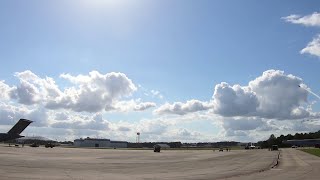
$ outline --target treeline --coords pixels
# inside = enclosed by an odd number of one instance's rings
[[[306,133],[297,133],[294,135],[289,134],[285,136],[283,135],[278,136],[280,137],[275,137],[275,135],[273,134],[271,134],[268,140],[264,141],[260,141],[256,144],[262,148],[268,148],[272,146],[273,145],[277,145],[280,147],[289,147],[292,145],[284,143],[285,141],[289,140],[293,140],[310,139],[319,139],[320,137],[320,130],[316,132]]]

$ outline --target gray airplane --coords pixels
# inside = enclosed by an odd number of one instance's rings
[[[25,137],[20,135],[20,134],[29,124],[33,122],[33,121],[25,119],[21,119],[6,133],[0,133],[0,142],[5,141],[12,140],[18,138]]]

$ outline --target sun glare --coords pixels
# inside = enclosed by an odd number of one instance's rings
[[[124,0],[83,0],[84,4],[87,6],[91,6],[95,7],[99,6],[106,7],[113,7],[113,8],[122,6],[128,3],[130,1]]]

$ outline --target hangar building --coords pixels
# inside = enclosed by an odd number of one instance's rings
[[[302,139],[300,140],[290,140],[284,141],[284,143],[292,145],[303,146],[315,146],[320,144],[320,139]]]
[[[127,148],[128,146],[128,142],[124,141],[112,141],[109,139],[104,139],[92,138],[88,137],[83,139],[84,138],[76,139],[74,141],[74,146],[81,147],[97,147],[114,148]]]

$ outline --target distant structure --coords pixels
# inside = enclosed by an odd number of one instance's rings
[[[206,148],[215,147],[213,148],[223,147],[240,146],[241,146],[241,143],[240,142],[230,141],[222,141],[218,142],[207,142],[191,143],[185,143],[184,142],[183,147],[208,147]]]
[[[295,139],[293,140],[288,140],[283,142],[283,143],[292,145],[301,146],[314,146],[318,145],[319,147],[320,143],[320,139]]]
[[[162,149],[169,149],[171,147],[167,144],[157,144],[154,146],[158,146]]]
[[[76,139],[74,141],[74,146],[79,147],[96,147],[113,148],[127,148],[128,146],[128,142],[124,141],[112,141],[109,139],[104,139],[92,138],[88,137],[83,139],[84,138]]]
[[[128,148],[153,148],[155,145],[160,144],[165,144],[169,146],[171,148],[180,148],[182,144],[181,142],[142,142],[138,143],[134,142],[135,143],[129,142],[128,144]]]
[[[140,143],[140,132],[137,132],[136,143]]]

